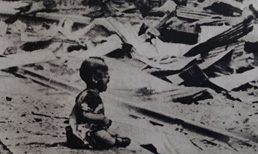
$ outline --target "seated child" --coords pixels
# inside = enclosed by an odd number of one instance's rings
[[[109,80],[108,67],[102,58],[92,57],[85,60],[82,64],[80,68],[80,76],[82,80],[87,84],[87,88],[80,93],[76,98],[76,102],[70,116],[69,122],[70,126],[66,127],[67,139],[67,144],[72,148],[90,148],[99,149],[110,148],[116,146],[120,147],[124,147],[128,146],[131,142],[129,138],[123,138],[116,135],[111,134],[108,130],[112,122],[112,121],[105,116],[103,103],[99,93],[106,91]]]

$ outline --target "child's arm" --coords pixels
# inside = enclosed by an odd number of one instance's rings
[[[85,112],[85,110],[82,114],[84,118],[95,123],[98,123],[103,124],[109,126],[110,126],[112,121],[105,116],[106,115],[101,114],[97,114],[89,112]]]

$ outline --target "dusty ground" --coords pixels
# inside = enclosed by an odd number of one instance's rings
[[[161,145],[166,142],[158,139],[165,139],[167,135],[171,139],[175,134],[179,140],[188,141],[182,132],[171,131],[167,134],[162,132],[170,130],[174,130],[178,126],[173,126],[173,129],[169,128],[158,128],[162,126],[154,126],[150,123],[148,118],[136,114],[132,111],[124,109],[120,110],[118,106],[107,105],[107,114],[114,120],[113,123],[112,130],[122,135],[130,136],[132,139],[132,144],[127,148],[114,148],[110,150],[101,151],[87,150],[72,150],[67,147],[65,142],[66,140],[64,128],[67,126],[67,118],[73,105],[74,97],[70,95],[45,87],[24,79],[18,78],[9,74],[1,72],[1,87],[6,87],[1,90],[1,113],[0,118],[1,126],[1,140],[6,147],[3,152],[11,151],[13,153],[151,153],[140,147],[140,144],[153,144],[157,146]],[[173,144],[165,143],[172,146]]]
[[[65,128],[68,124],[68,118],[74,103],[74,99],[77,93],[68,94],[61,90],[57,90],[24,78],[20,78],[8,73],[0,72],[0,141],[0,153],[7,154],[11,153],[18,154],[28,153],[33,154],[37,153],[41,154],[56,153],[70,153],[75,154],[80,153],[91,154],[95,153],[99,154],[132,153],[156,153],[153,151],[147,150],[141,146],[151,144],[157,148],[158,153],[169,154],[173,153],[186,154],[190,153],[199,154],[214,153],[212,154],[229,153],[244,153],[253,154],[257,153],[258,130],[257,119],[258,113],[257,100],[257,89],[255,86],[242,91],[230,92],[231,95],[241,98],[243,102],[230,100],[223,95],[210,90],[209,91],[214,98],[188,104],[184,104],[172,101],[173,95],[173,91],[178,87],[141,71],[143,64],[130,59],[117,60],[106,58],[105,59],[110,68],[111,79],[108,91],[102,95],[106,106],[107,116],[114,120],[111,130],[124,136],[129,136],[132,140],[132,144],[126,148],[115,148],[105,151],[69,149],[66,144],[66,139]],[[221,142],[212,137],[201,135],[201,132],[189,130],[180,125],[171,124],[159,119],[145,115],[132,109],[122,105],[118,100],[111,97],[121,98],[133,102],[137,105],[161,112],[165,115],[170,114],[190,120],[200,124],[217,128],[223,131],[228,131],[251,140],[248,144],[244,144],[232,139],[228,142]],[[74,51],[68,54],[65,49],[67,44],[63,43],[62,51],[56,52],[60,59],[54,61],[30,65],[26,67],[51,78],[66,82],[82,90],[84,86],[78,75],[78,69],[81,62],[84,57],[79,58],[73,55],[80,55],[80,52]],[[110,31],[105,31],[99,27],[94,27],[93,30],[84,35],[90,36],[90,40],[93,44],[87,44],[91,47],[98,45],[107,37],[111,35]],[[7,37],[12,40],[16,47],[20,46],[19,34],[11,34]],[[139,27],[139,22],[132,16],[131,23]],[[120,20],[129,20],[130,14],[128,17]],[[42,22],[36,24],[40,26]],[[31,22],[35,27],[35,23]]]
[[[122,62],[127,64],[122,66],[121,62],[108,61],[111,70],[111,81],[108,92],[119,97],[132,100],[136,102],[140,102],[143,105],[150,106],[154,109],[157,108],[161,108],[163,113],[171,114],[191,120],[206,125],[211,126],[232,132],[238,135],[257,140],[256,137],[258,133],[256,116],[258,111],[256,94],[257,90],[256,88],[247,88],[246,91],[240,91],[232,92],[229,94],[245,100],[241,102],[237,100],[231,100],[222,94],[217,93],[210,89],[209,91],[212,95],[213,98],[188,104],[184,104],[177,102],[171,102],[173,95],[173,89],[177,89],[173,85],[165,82],[149,79],[149,82],[158,82],[156,83],[148,83],[148,81],[144,81],[145,73],[140,73],[139,69],[141,64],[126,59]],[[78,70],[81,59],[68,58],[65,65],[63,64],[61,60],[54,62],[45,63],[40,65],[50,70],[36,70],[44,74],[57,77],[74,84],[84,85],[84,84],[80,79],[76,70]],[[53,63],[60,66],[54,68]],[[136,76],[126,77],[134,74],[138,74]],[[122,67],[116,67],[116,63]],[[122,71],[124,75],[119,75]],[[52,73],[48,72],[52,69]],[[134,69],[139,71],[132,71]],[[133,64],[135,66],[129,66]]]
[[[67,94],[53,90],[26,80],[19,79],[9,74],[1,72],[1,87],[5,87],[1,91],[1,127],[1,141],[14,153],[86,153],[122,153],[138,153],[142,153],[140,149],[133,150],[127,149],[115,149],[104,151],[94,151],[72,150],[66,147],[65,127],[67,126],[68,118],[67,118],[71,110],[75,98]]]
[[[18,78],[8,73],[1,72],[1,87],[5,87],[0,90],[1,98],[1,110],[0,114],[1,130],[0,139],[7,148],[14,153],[88,153],[151,153],[139,145],[151,144],[155,146],[160,153],[227,153],[231,152],[238,153],[256,153],[256,144],[252,142],[250,146],[242,144],[233,140],[227,144],[210,137],[204,136],[186,129],[181,126],[168,124],[164,122],[151,118],[124,107],[112,99],[112,95],[139,102],[143,105],[147,105],[151,108],[164,111],[164,113],[172,113],[178,116],[183,116],[191,120],[213,126],[217,123],[216,127],[223,129],[227,129],[227,124],[238,129],[243,128],[247,125],[238,125],[234,122],[229,123],[233,119],[241,122],[242,119],[236,119],[240,116],[231,113],[238,113],[238,110],[233,110],[230,103],[223,104],[216,99],[203,102],[199,104],[186,105],[170,102],[166,102],[170,96],[167,92],[159,95],[146,95],[153,85],[161,85],[156,89],[159,91],[171,89],[169,85],[165,82],[150,76],[139,73],[137,81],[140,81],[143,77],[145,82],[139,82],[139,84],[132,84],[131,80],[135,80],[135,78],[128,78],[125,72],[131,73],[130,67],[126,66],[128,70],[124,70],[124,76],[120,77],[116,73],[123,70],[111,69],[111,78],[109,89],[103,97],[105,99],[107,115],[113,119],[113,123],[112,130],[122,135],[131,137],[133,143],[127,148],[114,148],[110,150],[101,151],[83,150],[73,150],[68,148],[65,143],[66,139],[64,129],[68,121],[68,117],[74,102],[74,96],[33,82],[27,79]],[[110,59],[105,59],[110,66],[122,66],[121,64]],[[238,108],[246,108],[249,116],[250,110],[241,103],[231,102]],[[63,75],[58,77],[65,79],[66,75],[59,73]],[[144,87],[147,89],[140,90],[136,87]],[[74,77],[72,81],[76,81],[78,85],[78,80]],[[159,98],[162,105],[158,104]],[[155,81],[153,84],[147,81]],[[127,82],[122,82],[127,78]],[[129,89],[121,89],[121,87],[127,88]],[[106,96],[111,94],[111,98]],[[227,123],[219,124],[223,121]],[[75,77],[78,72],[75,71]]]

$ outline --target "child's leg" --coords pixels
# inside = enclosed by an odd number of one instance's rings
[[[93,133],[91,133],[91,138],[95,147],[98,148],[110,148],[116,146],[120,147],[124,147],[128,146],[131,142],[131,140],[129,138],[125,137],[118,137],[115,135],[110,134],[108,131],[104,130],[100,130]]]
[[[101,130],[97,131],[91,133],[91,138],[94,145],[92,146],[96,146],[98,148],[110,148],[114,146],[115,146],[116,141],[116,137],[113,137],[108,131],[104,130]]]
[[[73,148],[82,148],[84,145],[83,141],[82,141],[77,137],[73,134],[72,129],[70,126],[68,126],[65,128],[66,130],[67,143],[68,147]]]

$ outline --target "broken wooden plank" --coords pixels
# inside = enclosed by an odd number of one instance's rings
[[[163,27],[164,29],[164,27],[167,23],[174,15],[175,14],[173,11],[171,12],[160,20],[160,21],[157,25],[153,26],[151,26],[158,30],[161,30]]]
[[[74,9],[86,9],[86,8],[84,5],[83,6],[81,1],[62,0],[58,0],[54,2],[56,2],[56,7],[58,10],[69,9],[69,10]]]
[[[209,9],[219,14],[221,14],[225,16],[240,16],[242,12],[242,11],[244,8],[239,7],[240,5],[240,3],[235,1],[229,1],[225,2],[217,1],[218,2],[214,2],[211,6],[206,7],[206,9]]]
[[[225,75],[218,77],[214,78],[210,78],[210,81],[215,84],[229,91],[231,91],[235,89],[236,88],[240,87],[240,86],[249,82],[253,81],[258,78],[257,73],[258,75],[258,68],[255,68],[253,69],[240,74]]]
[[[217,48],[211,51],[204,57],[203,58],[204,62],[199,64],[198,64],[201,69],[203,70],[207,69],[215,63],[222,59],[224,57],[231,52],[232,52],[240,46],[242,46],[245,44],[243,43],[236,43],[228,45],[221,47]]]
[[[181,77],[184,81],[185,84],[191,86],[202,86],[209,80],[207,76],[200,68],[197,64],[194,64],[189,67],[184,69],[179,75],[179,77]]]
[[[11,67],[19,66],[24,65],[36,63],[53,60],[57,59],[56,55],[52,52],[58,48],[60,47],[58,46],[57,48],[50,50],[50,48],[44,50],[40,50],[32,52],[24,52],[11,55],[9,55],[5,57],[1,57],[0,60],[0,69],[5,69]]]
[[[192,45],[183,44],[175,43],[169,43],[161,41],[159,38],[156,38],[154,43],[156,48],[157,48],[157,53],[158,51],[159,56],[166,56],[170,55],[168,56],[182,57],[185,52],[189,50],[194,46]]]
[[[232,49],[230,50],[226,50],[226,51],[221,53],[216,56],[206,60],[204,63],[199,64],[200,68],[204,71],[205,71],[208,76],[212,76],[216,75],[217,71],[219,73],[231,73],[232,71],[229,66],[231,61],[230,61],[234,50]]]
[[[219,75],[220,74],[229,75],[235,72],[241,71],[240,70],[244,67],[249,70],[251,66],[246,61],[247,56],[245,51],[244,50],[244,42],[238,42],[236,43],[231,44],[221,47],[217,48],[211,51],[204,57],[203,58],[204,62],[200,64],[199,65],[202,70],[210,77],[215,77]],[[241,59],[245,59],[241,64]]]
[[[212,98],[214,97],[209,93],[207,89],[204,90],[196,92],[192,91],[190,91],[186,93],[184,93],[180,95],[173,97],[172,101],[173,100],[175,102],[180,102],[184,104],[189,104],[196,103],[198,101],[207,99]]]
[[[157,68],[162,70],[166,70],[179,71],[185,67],[189,64],[196,60],[196,57],[185,58],[181,57],[180,59],[180,57],[174,58],[174,60],[169,63],[165,63],[161,64],[163,63],[153,61],[143,57],[139,57],[138,59],[143,62],[147,65],[153,67],[153,68]]]
[[[187,5],[187,1],[189,0],[173,0],[176,4],[180,6],[183,5],[183,6]]]
[[[68,14],[52,13],[44,13],[38,12],[40,13],[37,13],[34,17],[42,19],[46,19],[56,21],[60,21],[60,19],[70,19],[74,21],[76,23],[89,24],[91,20],[90,18],[79,15]]]
[[[100,19],[96,19],[92,21],[89,25],[82,29],[75,32],[76,34],[81,35],[82,33],[86,34],[85,33],[91,30],[94,26],[99,25],[100,25],[111,31],[115,32],[119,37],[122,41],[122,42],[126,44],[130,44],[134,45],[132,49],[134,55],[135,57],[137,53],[139,55],[144,54],[140,52],[142,51],[150,51],[146,49],[145,50],[141,47],[143,47],[140,42],[144,42],[143,40],[139,40],[138,36],[134,30],[133,29],[131,25],[126,25],[119,22],[112,18],[102,19],[102,18]],[[149,49],[149,46],[148,48],[146,44],[145,47]],[[151,56],[150,52],[149,52],[150,56]],[[135,49],[138,48],[138,50]]]
[[[166,76],[166,78],[167,80],[174,84],[179,85],[182,83],[183,83],[184,80],[180,77],[179,78],[178,74],[174,74],[176,75],[172,75]]]
[[[107,18],[108,22],[113,26],[113,28],[115,31],[124,42],[125,43],[131,44],[133,47],[132,51],[133,50],[135,54],[139,54],[138,55],[139,56],[150,57],[154,57],[158,55],[158,54],[155,48],[149,43],[145,42],[145,40],[140,38],[134,30],[130,23],[126,23],[128,24],[123,24],[120,22],[119,22],[113,18]]]
[[[204,42],[212,38],[213,37],[214,37],[223,32],[226,30],[230,29],[231,27],[232,26],[228,26],[222,25],[224,26],[201,26],[201,33],[198,35],[200,35],[199,38],[199,42]]]
[[[258,46],[258,42],[247,42],[246,41],[245,46],[244,48],[246,52],[248,52],[253,53],[254,57],[254,60],[253,65],[258,66],[258,54],[257,50]]]
[[[0,1],[0,10],[1,14],[14,14],[18,12],[19,10],[14,9],[16,8],[23,7],[27,5],[28,5],[28,3],[20,2],[22,1],[12,2],[4,1]]]
[[[166,1],[163,5],[157,8],[153,8],[153,10],[158,11],[169,12],[173,12],[176,8],[177,5],[176,4],[174,1]]]
[[[113,51],[117,49],[121,49],[122,47],[122,42],[120,38],[116,35],[112,35],[106,39],[107,41],[94,47],[79,53],[78,52],[74,52],[70,54],[70,56],[78,58],[86,58],[94,56],[103,56],[108,54]]]
[[[168,24],[167,27],[161,30],[160,31],[160,38],[165,42],[180,43],[192,45],[197,43],[200,31],[200,27],[197,25],[190,25],[189,23],[181,22],[183,21],[176,19],[178,18],[173,18],[172,21],[172,23]]]
[[[226,90],[224,89],[210,81],[208,77],[200,68],[197,64],[194,64],[182,70],[178,76],[183,79],[183,82],[179,83],[179,85],[193,86],[202,87],[208,87],[216,91],[217,92],[221,92]],[[179,78],[174,76],[171,78],[178,82],[182,81],[178,79]]]
[[[39,12],[34,15],[27,15],[25,14],[20,16],[23,17],[30,17],[43,19],[48,20],[59,21],[62,19],[70,19],[77,23],[89,24],[91,20],[91,18],[85,17],[81,15],[67,14],[57,13],[53,12],[51,13]],[[0,1],[0,14],[5,15],[14,15],[19,12],[17,11],[19,10],[15,10],[15,8],[22,7],[23,7],[29,4],[28,3],[20,2],[12,2]],[[60,6],[61,8],[63,7],[61,6]]]
[[[201,43],[194,47],[186,53],[185,52],[184,56],[194,56],[198,54],[206,54],[213,49],[217,47],[237,41],[237,39],[238,39],[244,36],[253,30],[253,24],[252,26],[253,21],[253,17],[249,17],[243,21],[242,22],[223,32],[214,37],[211,38],[205,42]]]
[[[0,55],[4,55],[7,54],[5,53],[9,51],[6,51],[14,46],[14,43],[9,39],[2,37],[0,37]]]
[[[210,11],[206,11],[202,9],[198,8],[191,7],[179,6],[178,6],[176,10],[176,16],[180,18],[191,20],[200,20],[206,17],[211,17],[215,15],[216,14]]]

